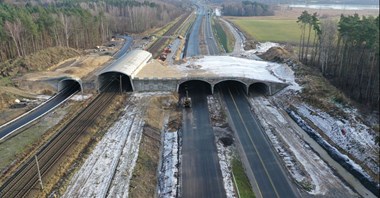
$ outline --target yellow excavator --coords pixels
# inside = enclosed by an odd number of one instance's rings
[[[188,91],[186,88],[186,95],[183,101],[183,106],[186,108],[191,108],[191,102],[192,104],[191,99],[188,95]]]

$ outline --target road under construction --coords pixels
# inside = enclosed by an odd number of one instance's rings
[[[70,123],[59,132],[37,152],[35,156],[24,163],[13,176],[8,179],[0,188],[0,197],[17,197],[26,195],[39,181],[39,176],[44,176],[47,172],[67,150],[80,134],[93,124],[94,118],[105,109],[117,93],[124,92],[177,92],[184,97],[187,87],[190,93],[190,97],[197,94],[198,90],[202,90],[201,97],[196,97],[193,99],[195,107],[193,111],[199,116],[207,116],[207,106],[200,106],[197,104],[206,104],[203,102],[198,102],[195,100],[204,100],[204,95],[211,94],[216,90],[233,85],[238,86],[246,95],[256,91],[267,95],[272,95],[289,85],[279,79],[271,80],[257,78],[241,73],[231,75],[230,71],[221,72],[209,70],[205,70],[199,67],[197,61],[202,59],[196,58],[180,66],[172,65],[163,65],[160,61],[153,59],[152,53],[148,51],[137,49],[126,53],[97,73],[93,86],[84,86],[80,78],[73,76],[64,76],[54,80],[59,95],[63,93],[66,98],[75,93],[80,92],[84,93],[94,91],[90,89],[95,87],[98,94],[87,107],[80,112]],[[218,164],[213,167],[214,172],[206,171],[215,182],[221,182],[218,171]],[[211,191],[209,193],[206,188],[199,191],[205,195],[210,195]],[[218,188],[218,195],[224,194],[224,189]],[[234,58],[230,58],[231,64],[239,59]],[[206,128],[209,130],[210,126],[203,128],[199,128],[199,132]],[[211,153],[205,153],[205,159]],[[203,172],[198,172],[200,178]],[[202,63],[208,65],[206,60]],[[189,185],[187,191],[193,186]],[[69,95],[66,90],[71,90]],[[210,130],[207,135],[212,135]],[[187,126],[191,128],[191,123]],[[270,72],[266,71],[268,76]],[[199,136],[200,139],[205,136]],[[4,137],[8,137],[7,133]]]

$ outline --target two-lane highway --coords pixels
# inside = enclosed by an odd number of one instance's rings
[[[293,189],[279,163],[266,137],[249,108],[249,104],[243,89],[230,87],[226,86],[221,88],[219,90],[226,104],[236,132],[237,137],[238,137],[248,161],[249,166],[253,173],[256,184],[255,189],[259,189],[256,193],[258,197],[297,197],[297,193]]]
[[[23,127],[37,119],[41,117],[55,108],[65,101],[71,96],[73,95],[80,90],[79,84],[74,83],[70,88],[70,86],[56,95],[56,96],[37,108],[34,109],[27,114],[8,124],[4,125],[0,129],[0,140],[3,140],[14,133],[17,130]]]
[[[183,109],[183,131],[182,162],[182,197],[187,198],[220,198],[227,197],[223,186],[223,180],[219,166],[219,161],[217,155],[216,146],[214,142],[214,136],[212,127],[210,122],[207,101],[207,92],[204,87],[196,87],[192,88],[189,88],[189,95],[192,99],[192,108]]]

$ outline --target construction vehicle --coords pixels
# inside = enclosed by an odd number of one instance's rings
[[[166,47],[166,49],[165,47],[161,54],[159,58],[160,60],[164,61],[167,59],[167,55],[172,52],[171,51],[170,47]]]
[[[163,52],[169,54],[167,53],[171,53],[171,51],[170,47],[165,47],[167,48],[164,48]]]
[[[191,99],[188,95],[188,91],[186,89],[186,95],[183,101],[183,106],[186,108],[191,108],[191,102],[192,104]]]
[[[167,54],[166,53],[162,53],[159,58],[160,60],[165,61],[167,57]]]

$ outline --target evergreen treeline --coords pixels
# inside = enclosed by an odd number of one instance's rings
[[[95,0],[66,0],[60,1],[40,0],[37,2],[30,1],[27,3],[14,5],[5,3],[0,3],[0,62],[17,57],[26,55],[48,47],[63,46],[77,48],[88,48],[93,47],[102,43],[114,33],[139,33],[156,27],[163,26],[181,14],[181,9],[175,8],[175,5],[159,2],[151,2],[147,1],[139,2],[132,0],[109,0],[105,1]]]
[[[223,15],[230,16],[269,16],[274,15],[274,12],[272,8],[268,5],[256,2],[248,1],[243,1],[240,3],[234,3],[224,4],[222,5],[222,9]]]
[[[341,15],[338,25],[335,21],[326,20],[321,22],[316,13],[310,15],[307,11],[303,11],[297,22],[301,25],[302,32],[300,40],[299,58],[303,63],[319,67],[325,77],[329,79],[334,85],[338,87],[349,96],[360,103],[371,106],[373,110],[378,108],[380,96],[379,91],[379,16],[375,17],[370,16],[361,18],[356,14],[352,16],[347,16]]]

